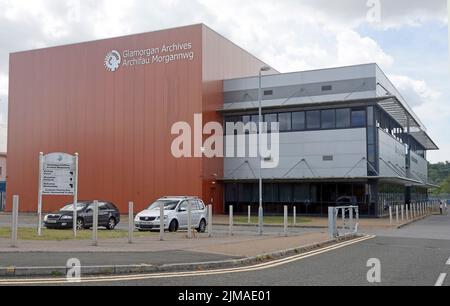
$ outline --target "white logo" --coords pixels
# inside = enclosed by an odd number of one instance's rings
[[[113,72],[118,70],[120,66],[121,62],[121,56],[119,52],[115,50],[112,50],[106,55],[104,63],[107,70]]]

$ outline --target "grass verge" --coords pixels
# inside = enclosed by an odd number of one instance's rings
[[[284,223],[284,217],[280,216],[265,216],[264,219],[264,224],[273,225],[283,225]],[[235,216],[234,219],[234,223],[237,224],[248,224],[248,217],[246,216]],[[297,224],[304,224],[312,222],[312,220],[304,217],[297,217],[297,221],[296,219]],[[252,216],[251,219],[251,224],[258,224],[258,217],[256,216]],[[293,217],[289,217],[288,220],[289,225],[293,225]]]
[[[18,240],[39,241],[56,241],[73,240],[73,234],[71,230],[56,230],[42,229],[42,236],[37,236],[37,230],[33,228],[18,228]],[[123,230],[117,230],[111,231],[103,230],[99,229],[98,234],[98,239],[109,239],[128,238],[128,232]],[[77,232],[77,240],[87,240],[92,239],[92,230],[83,230]],[[0,238],[11,238],[11,228],[0,228]],[[147,232],[135,232],[134,237],[138,238],[151,236],[156,234],[155,233]]]

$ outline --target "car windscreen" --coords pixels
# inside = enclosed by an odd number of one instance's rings
[[[74,205],[72,204],[68,204],[70,205],[67,205],[60,210],[62,212],[64,212],[73,211]],[[77,211],[80,211],[84,209],[85,208],[87,204],[85,203],[78,203],[77,206]]]
[[[148,210],[155,210],[160,208],[162,202],[164,205],[165,210],[175,210],[179,202],[180,201],[166,200],[159,200],[149,206]]]

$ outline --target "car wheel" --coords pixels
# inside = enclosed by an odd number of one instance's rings
[[[203,219],[200,221],[199,228],[196,230],[200,233],[205,233],[206,231],[206,225],[207,227],[206,221],[207,220]]]
[[[177,232],[178,230],[178,222],[176,220],[172,220],[169,226],[169,232]]]
[[[85,224],[83,219],[78,219],[76,225],[77,230],[81,230],[85,229]]]
[[[109,230],[114,230],[116,226],[116,220],[114,218],[110,218],[108,221],[108,225],[107,223],[106,228]]]

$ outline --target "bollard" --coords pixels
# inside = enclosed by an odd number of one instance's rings
[[[19,196],[15,195],[13,198],[13,202],[12,219],[11,239],[11,246],[12,248],[16,248],[17,247],[18,225],[18,221],[19,201]]]
[[[400,206],[396,205],[396,224],[399,224],[399,207]]]
[[[334,207],[329,207],[328,210],[328,233],[329,239],[334,239],[336,238],[338,233],[337,231],[336,208]]]
[[[390,224],[392,227],[393,223],[393,219],[392,206],[389,206],[389,212]]]
[[[349,222],[350,229],[353,229],[355,227],[354,218],[354,209],[352,206],[349,211],[349,217],[350,221]]]
[[[251,222],[251,207],[249,204],[248,209],[248,223],[250,226]]]
[[[407,205],[405,206],[406,214],[406,219],[408,222],[410,218],[409,217],[409,205]]]
[[[297,210],[296,206],[294,206],[293,211],[293,225],[296,226],[297,224]]]
[[[160,205],[160,241],[164,241],[165,223],[165,207],[163,202],[161,202]]]
[[[416,204],[412,203],[411,206],[412,219],[415,219],[416,218],[415,205]]]
[[[264,217],[263,213],[264,215],[263,207],[259,207],[258,212],[258,233],[261,237],[263,235]]]
[[[212,205],[209,205],[208,208],[208,237],[211,238],[213,234],[213,210]]]
[[[404,215],[404,205],[402,205],[401,208],[401,218],[402,222],[405,220]]]
[[[94,201],[93,220],[93,237],[92,235],[93,242],[93,246],[98,246],[98,209],[99,205],[98,204],[98,200]]]
[[[229,235],[232,236],[233,236],[233,220],[234,222],[233,217],[233,205],[230,205],[229,208]]]
[[[134,204],[133,202],[129,202],[129,212],[128,237],[128,243],[131,244],[133,243],[134,229]]]
[[[286,204],[284,207],[284,236],[287,237],[288,237],[288,207]]]
[[[188,208],[187,206],[188,213],[188,239],[192,239],[192,210],[191,203],[192,202],[188,201]]]

